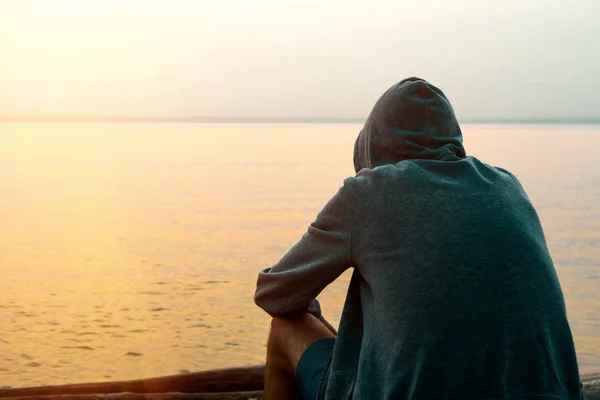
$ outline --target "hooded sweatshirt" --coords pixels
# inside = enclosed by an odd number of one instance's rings
[[[506,170],[488,165],[465,153],[460,127],[448,99],[438,88],[419,78],[408,78],[393,86],[377,101],[357,139],[354,150],[355,177],[346,178],[343,185],[322,210],[300,240],[277,264],[259,273],[254,302],[272,316],[307,310],[319,318],[318,294],[349,267],[353,271],[330,363],[320,386],[320,398],[335,400],[346,399],[583,399],[575,350],[560,286],[537,213],[516,177]]]

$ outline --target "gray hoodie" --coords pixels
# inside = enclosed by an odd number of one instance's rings
[[[305,310],[321,315],[316,296],[349,267],[353,272],[330,365],[321,385],[321,399],[582,399],[577,361],[562,293],[538,216],[517,178],[506,170],[488,165],[465,154],[460,128],[448,99],[438,88],[418,78],[405,79],[392,87],[378,100],[357,139],[354,154],[355,176],[346,179],[297,244],[276,264],[259,273],[254,302],[272,316]]]

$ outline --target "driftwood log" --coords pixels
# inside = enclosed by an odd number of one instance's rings
[[[191,393],[201,393],[259,391],[263,389],[265,365],[256,366],[213,370],[137,380],[62,385],[6,389],[0,389],[0,398],[7,397],[24,397],[56,395],[77,395],[121,393],[125,392],[141,394],[150,393],[166,393],[170,392]]]
[[[256,366],[206,371],[130,381],[91,383],[22,388],[0,389],[0,400],[6,399],[15,400],[263,400],[262,393],[264,374],[264,365]],[[581,376],[587,400],[600,400],[600,373]]]
[[[253,391],[251,392],[232,392],[210,393],[180,393],[176,392],[168,393],[121,393],[99,394],[71,395],[56,395],[38,396],[16,397],[0,397],[0,399],[21,400],[263,400],[262,391]]]

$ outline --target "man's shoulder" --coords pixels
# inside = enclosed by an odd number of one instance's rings
[[[347,190],[353,191],[370,190],[375,187],[400,185],[404,187],[411,187],[415,185],[422,187],[425,181],[440,179],[440,175],[445,180],[454,178],[463,180],[470,176],[472,181],[480,179],[521,187],[519,180],[513,173],[506,169],[488,164],[475,157],[470,156],[457,162],[448,163],[444,161],[420,160],[408,160],[395,164],[389,164],[360,170],[355,176],[346,178],[344,184]]]
[[[417,181],[421,181],[425,178],[427,168],[416,162],[421,160],[405,160],[398,163],[381,165],[374,168],[364,168],[358,172],[355,176],[346,178],[345,182],[346,186],[357,187],[367,187],[373,185],[379,185],[387,183],[407,183]]]
[[[396,179],[408,176],[410,167],[409,163],[400,163],[396,164],[389,164],[378,166],[374,168],[362,168],[355,176],[346,178],[345,183],[348,185],[367,185],[375,181],[384,180],[395,178]]]
[[[521,184],[519,180],[515,174],[505,168],[488,164],[475,157],[469,157],[470,161],[475,167],[479,173],[483,173],[483,175],[490,174],[494,175],[498,181],[503,182],[508,185],[517,187],[522,188]]]
[[[344,184],[346,192],[351,198],[364,200],[371,202],[375,197],[380,197],[387,193],[391,194],[398,198],[399,189],[416,186],[423,180],[414,173],[408,170],[413,168],[406,164],[391,164],[374,167],[376,168],[365,168],[359,171],[355,176],[349,177],[344,180]]]

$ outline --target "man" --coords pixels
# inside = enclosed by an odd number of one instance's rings
[[[266,399],[303,397],[309,399],[578,399],[582,398],[577,361],[562,293],[538,216],[516,177],[504,169],[493,167],[465,154],[461,132],[449,101],[441,90],[419,78],[408,78],[393,86],[377,101],[354,145],[355,177],[348,178],[294,247],[276,265],[259,273],[254,302],[273,317],[267,348],[265,395]],[[354,268],[337,336],[322,318],[316,296],[348,268]]]

